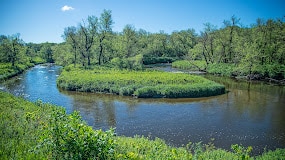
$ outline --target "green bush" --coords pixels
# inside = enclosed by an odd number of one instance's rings
[[[114,137],[114,130],[110,130],[105,132],[101,130],[94,130],[83,121],[77,112],[67,115],[64,108],[51,105],[52,104],[43,104],[40,100],[34,103],[23,100],[23,99],[14,97],[6,93],[0,92],[0,127],[1,131],[0,148],[0,159],[113,159],[116,145]]]
[[[58,159],[106,159],[110,158],[114,156],[114,152],[115,144],[113,136],[114,136],[114,130],[111,130],[104,132],[101,130],[97,130],[95,131],[82,120],[77,111],[69,115],[66,114],[64,109],[57,109],[59,108],[53,110],[51,118],[49,119],[49,123],[48,127],[40,138],[41,139],[39,148],[45,148],[47,153],[51,152],[53,158]]]

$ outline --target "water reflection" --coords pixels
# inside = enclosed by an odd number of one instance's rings
[[[118,135],[133,136],[137,134],[146,136],[163,138],[168,143],[172,145],[179,146],[187,144],[189,141],[194,142],[202,141],[206,143],[211,141],[212,137],[215,139],[214,144],[219,147],[230,149],[230,145],[234,143],[253,146],[255,153],[262,152],[265,146],[269,149],[274,149],[278,147],[285,147],[285,87],[252,82],[241,82],[229,78],[209,76],[205,75],[205,77],[225,85],[228,91],[226,94],[213,97],[188,99],[190,98],[178,99],[137,99],[130,97],[126,97],[102,94],[84,93],[75,92],[59,91],[56,86],[56,78],[59,72],[59,67],[55,66],[37,66],[20,76],[4,83],[1,88],[5,88],[16,95],[20,95],[32,101],[39,99],[45,102],[48,102],[65,107],[70,114],[73,110],[79,110],[84,120],[95,129],[101,129],[105,130],[115,126]]]

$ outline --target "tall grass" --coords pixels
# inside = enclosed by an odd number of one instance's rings
[[[40,101],[33,103],[0,91],[0,160],[17,159],[106,159],[106,160],[113,159],[133,159],[137,160],[144,159],[156,159],[160,160],[169,159],[187,159],[191,160],[200,159],[231,159],[235,160],[258,159],[262,160],[269,159],[284,159],[285,155],[285,149],[277,149],[274,151],[269,151],[255,157],[250,157],[251,147],[245,147],[237,145],[232,145],[232,151],[228,151],[221,149],[216,149],[212,144],[190,143],[184,147],[177,148],[169,146],[162,140],[158,138],[154,140],[144,137],[136,136],[133,138],[127,137],[115,136],[112,129],[105,132],[98,130],[94,130],[83,121],[78,112],[67,115],[64,108],[49,104],[45,104]]]
[[[237,70],[237,66],[234,65],[236,64],[222,63],[216,63],[212,64],[209,64],[208,69],[207,67],[207,72],[211,74],[226,76],[230,76],[234,74],[235,74],[236,70]]]
[[[169,73],[158,71],[140,71],[122,70],[102,68],[97,67],[91,70],[86,70],[75,68],[66,68],[61,74],[57,80],[57,84],[60,88],[68,90],[90,92],[103,92],[129,96],[133,95],[141,98],[164,97],[168,98],[191,97],[201,97],[212,96],[222,94],[225,92],[225,87],[212,81],[206,79],[202,77],[187,74],[179,73]]]
[[[193,61],[183,60],[180,60],[176,61],[172,63],[172,67],[181,69],[188,70],[196,71],[203,70],[203,72],[206,68],[206,62],[204,61],[198,61],[200,60]]]
[[[31,63],[23,64],[17,64],[14,66],[13,66],[9,63],[0,63],[0,81],[8,79],[17,75],[21,73],[27,69],[33,66],[35,65]]]

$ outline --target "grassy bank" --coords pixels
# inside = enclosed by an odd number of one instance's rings
[[[18,64],[14,66],[13,66],[9,63],[0,63],[0,81],[8,79],[22,73],[22,72],[31,67],[35,65],[33,63],[23,64]]]
[[[238,65],[227,63],[217,63],[209,64],[207,67],[205,62],[203,61],[190,61],[192,62],[185,60],[179,60],[172,63],[172,67],[181,69],[192,70],[196,70],[200,68],[207,71],[207,73],[224,76],[247,76],[258,75],[261,79],[272,78],[277,79],[281,79],[285,77],[285,65],[268,64],[264,65],[259,65],[255,64],[251,66],[248,64],[249,65],[244,65],[240,64]]]
[[[88,92],[103,92],[121,95],[129,96],[134,95],[140,98],[166,97],[167,98],[195,97],[201,97],[212,96],[222,94],[226,91],[224,86],[214,82],[206,79],[202,77],[184,74],[179,74],[169,73],[157,71],[139,71],[121,70],[102,68],[97,67],[91,70],[84,70],[82,69],[69,67],[64,70],[63,71],[57,80],[57,85],[61,88],[67,90],[79,91]]]
[[[173,68],[177,68],[187,70],[198,71],[202,71],[200,70],[204,71],[206,69],[206,65],[205,61],[197,61],[199,60],[195,61],[181,60],[179,60],[174,62],[173,61],[172,66]]]
[[[237,145],[232,145],[232,151],[217,149],[212,144],[204,145],[199,143],[191,144],[190,142],[188,146],[178,148],[169,146],[161,139],[150,140],[144,137],[116,137],[112,129],[104,132],[100,130],[94,130],[83,121],[77,112],[67,115],[62,107],[58,107],[50,104],[44,104],[40,101],[33,103],[13,96],[4,92],[0,92],[0,129],[1,133],[0,142],[0,160],[13,159],[191,159],[280,159],[285,158],[285,149],[279,149],[267,152],[260,156],[250,157],[251,147],[244,147]]]

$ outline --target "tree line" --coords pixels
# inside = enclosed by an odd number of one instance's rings
[[[280,76],[284,78],[285,53],[285,27],[284,18],[263,20],[258,18],[256,23],[246,27],[242,25],[239,18],[233,16],[223,22],[223,26],[220,28],[209,23],[204,23],[204,29],[198,35],[193,28],[179,31],[175,31],[170,34],[161,31],[158,33],[151,33],[141,29],[136,29],[133,25],[127,24],[120,33],[112,31],[113,24],[112,13],[110,10],[104,10],[99,17],[94,16],[90,16],[76,26],[70,26],[65,29],[63,35],[64,42],[59,44],[49,43],[36,44],[30,43],[26,44],[20,39],[18,35],[0,37],[0,62],[10,62],[14,65],[28,59],[32,61],[40,58],[47,62],[55,62],[61,65],[67,65],[82,66],[87,68],[93,65],[111,65],[120,68],[141,69],[143,64],[162,63],[171,62],[180,59],[185,59],[191,61],[200,60],[204,61],[207,65],[223,63],[237,66],[236,74],[248,74],[261,73],[266,76]]]

